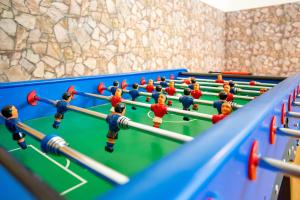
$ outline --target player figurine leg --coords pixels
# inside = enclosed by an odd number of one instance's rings
[[[61,121],[64,117],[64,113],[68,110],[67,107],[72,98],[72,95],[70,93],[66,92],[62,95],[62,100],[59,100],[56,104],[57,111],[54,117],[55,118],[54,122],[52,126],[56,129],[59,128]]]
[[[21,132],[18,127],[18,125],[17,125],[19,121],[18,116],[18,111],[15,106],[11,105],[8,105],[1,109],[2,116],[3,116],[5,121],[5,125],[8,131],[12,133],[12,136],[13,140],[17,141],[18,145],[23,149],[27,149],[27,145],[25,139],[26,134]]]
[[[114,149],[113,150],[114,144],[116,139],[118,139],[118,133],[120,129],[118,126],[118,119],[125,114],[126,110],[125,104],[123,103],[118,103],[114,108],[114,112],[113,112],[107,116],[106,121],[109,125],[109,128],[107,136],[107,140],[105,148],[106,151],[112,153]]]

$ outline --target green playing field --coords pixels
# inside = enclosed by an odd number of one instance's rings
[[[104,150],[108,126],[104,120],[98,119],[68,110],[58,130],[52,128],[53,116],[51,116],[25,121],[24,123],[46,134],[51,134],[55,133],[65,139],[71,147],[88,156],[130,177],[136,174],[179,147],[181,143],[151,135],[139,131],[127,129],[119,131],[119,137],[115,144],[114,153],[109,153]],[[27,150],[20,150],[15,142],[11,140],[11,135],[2,124],[0,127],[0,145],[6,149],[25,166],[67,199],[93,199],[114,187],[113,185],[91,173],[82,167],[67,159],[62,156],[49,155],[41,152],[38,142],[28,136],[26,140],[29,145]],[[182,116],[178,116],[173,114],[169,114],[164,117],[162,126],[160,128],[195,137],[200,134],[205,130],[212,126],[210,121],[196,119],[192,119],[188,122],[182,120]],[[138,107],[137,110],[132,110],[130,105],[127,105],[126,116],[133,121],[152,126],[153,113],[148,109]],[[215,114],[216,110],[212,106],[204,105],[199,105],[199,112],[210,114]],[[109,113],[111,106],[110,104],[103,104],[89,109],[105,113]],[[216,100],[216,97],[203,96],[201,99],[208,100]],[[177,101],[173,101],[173,107],[179,108],[183,107]],[[243,105],[249,101],[237,100],[236,102]],[[145,97],[141,97],[137,100],[144,102]]]

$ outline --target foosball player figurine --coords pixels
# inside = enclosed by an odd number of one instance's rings
[[[56,105],[57,111],[54,117],[55,119],[53,124],[53,128],[58,129],[60,125],[61,121],[64,117],[65,111],[66,113],[68,109],[67,107],[72,98],[72,95],[70,93],[66,92],[62,95],[62,99],[58,101],[57,101]]]
[[[113,112],[106,117],[106,121],[109,125],[109,129],[106,138],[107,136],[107,142],[105,148],[106,151],[112,153],[114,149],[113,149],[115,141],[115,139],[118,139],[118,133],[120,129],[118,126],[118,119],[122,116],[124,116],[126,111],[126,107],[124,103],[119,103],[115,105],[114,112]]]
[[[134,83],[132,86],[133,89],[129,91],[129,93],[132,99],[132,101],[135,101],[138,96],[139,98],[140,94],[138,90],[139,86],[138,83]],[[131,107],[133,108],[131,109],[136,110],[136,107],[134,106]]]
[[[158,98],[161,93],[162,95],[162,86],[160,85],[156,85],[155,90],[152,94],[152,98],[155,100],[155,103],[158,103]]]
[[[112,107],[110,111],[113,113],[114,111],[115,113],[115,106],[121,102],[122,100],[122,90],[119,88],[117,88],[115,92],[114,97],[113,95],[110,99]]]
[[[235,94],[238,92],[237,88],[235,88],[235,83],[233,81],[229,81],[230,91],[230,93]]]
[[[164,75],[162,78],[161,76],[161,80],[159,84],[164,88],[168,87],[168,83],[166,82],[166,78]]]
[[[230,88],[229,84],[225,83],[223,86],[224,91],[227,95],[226,101],[233,101],[234,99],[234,97],[232,93],[230,93]]]
[[[260,94],[262,94],[268,91],[268,89],[266,88],[261,88],[260,90]]]
[[[18,116],[18,110],[12,105],[8,105],[4,107],[3,107],[1,111],[2,115],[3,116],[5,121],[5,125],[8,131],[12,133],[12,136],[13,140],[17,141],[18,145],[23,149],[27,149],[27,145],[25,139],[26,134],[21,132],[18,127],[18,125],[17,125],[19,121]]]
[[[183,106],[183,110],[185,110],[190,111],[190,107],[193,103],[194,105],[193,98],[190,96],[191,92],[190,88],[185,88],[184,91],[184,96],[180,96],[179,98],[179,102],[181,102]],[[189,119],[186,115],[185,117],[184,115],[183,120],[188,121],[189,121]]]
[[[219,100],[213,102],[213,107],[217,109],[219,115],[220,113],[221,115],[221,108],[223,103],[226,102],[227,97],[227,93],[224,92],[226,91],[222,91],[218,94]]]
[[[191,84],[191,79],[193,78],[190,77],[188,78],[183,80],[183,83],[187,85]]]
[[[224,83],[224,80],[222,78],[222,74],[218,74],[217,76],[217,80],[216,78],[215,83]]]
[[[113,87],[110,88],[110,91],[112,95],[115,95],[116,90],[119,88],[119,82],[115,80],[114,82],[113,80]]]
[[[197,82],[196,82],[195,78],[191,78],[191,84],[188,85],[188,87],[192,90],[194,90],[194,87]]]
[[[174,96],[175,92],[176,94],[176,89],[174,85],[175,85],[174,82],[175,81],[170,81],[169,83],[169,87],[166,88],[165,91],[169,96]],[[172,101],[170,100],[169,99],[167,105],[170,106],[172,106]]]
[[[195,99],[199,99],[202,95],[202,91],[201,93],[200,87],[198,83],[196,83],[194,84],[194,88],[191,92],[191,96]],[[193,110],[198,110],[198,104],[194,103],[196,104],[193,104]]]
[[[153,111],[154,112],[153,127],[159,128],[162,122],[162,119],[165,114],[167,114],[167,106],[165,104],[166,100],[166,96],[164,94],[160,94],[158,98],[158,103],[152,104],[150,108],[152,112]]]
[[[147,89],[145,90],[149,93],[152,93],[154,90],[153,80],[151,79],[149,79],[148,84],[145,89]],[[150,101],[150,97],[147,97],[146,100],[146,102],[149,102]]]
[[[212,116],[212,123],[214,124],[218,123],[218,122],[226,117],[232,112],[232,108],[230,104],[231,103],[225,102],[222,105],[221,110],[221,114],[215,115]]]

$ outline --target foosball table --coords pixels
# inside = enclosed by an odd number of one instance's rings
[[[232,199],[278,199],[284,175],[300,177],[300,166],[290,162],[294,160],[300,134],[299,126],[300,108],[300,74],[285,78],[272,77],[224,75],[222,80],[214,74],[189,73],[186,69],[176,69],[122,74],[113,74],[88,77],[79,77],[6,83],[0,85],[0,106],[13,105],[18,111],[18,127],[26,136],[27,149],[23,149],[18,146],[5,126],[1,125],[0,144],[3,154],[9,152],[8,156],[34,174],[33,179],[37,176],[55,195],[68,199]],[[9,174],[11,170],[18,172],[19,166],[13,167],[5,157],[0,155],[0,177],[7,177],[0,182],[1,188],[8,188],[0,194],[5,199],[19,198],[32,199],[37,192],[32,192],[31,186]],[[126,110],[115,125],[119,130],[118,137],[112,141],[107,138],[108,129],[107,116],[111,113],[112,87],[118,88],[122,91],[121,100],[126,106]],[[158,127],[153,126],[155,117],[151,105],[155,103],[146,87],[150,79],[154,88],[160,84],[166,103],[171,100]],[[234,83],[232,98],[230,105],[234,111],[218,122],[213,122],[220,114],[214,106],[225,86]],[[202,94],[192,100],[195,109],[183,109],[182,96],[192,96],[186,93],[188,86],[193,93],[193,84],[198,84]],[[59,120],[59,128],[52,125],[57,118],[58,101],[65,92],[71,95],[65,107],[67,111]],[[134,100],[130,94],[133,84],[139,95]],[[113,142],[113,151],[109,152],[105,147],[106,143]],[[176,91],[168,92],[171,82]],[[1,123],[3,124],[6,117],[2,116]],[[16,177],[23,177],[20,173]]]

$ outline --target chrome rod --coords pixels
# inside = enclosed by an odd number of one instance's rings
[[[212,115],[202,113],[194,112],[172,108],[168,107],[167,110],[168,112],[173,113],[180,115],[189,116],[195,118],[202,119],[206,119],[210,120],[212,119]],[[151,106],[151,104],[144,103],[122,99],[122,103],[123,102],[127,104],[135,105],[141,107],[150,108]],[[106,96],[102,95],[90,94],[92,93],[77,92],[77,94],[81,94],[85,96],[89,96],[92,97],[106,100],[110,101],[110,98]],[[174,97],[176,98],[178,98],[179,97]],[[175,96],[171,96],[173,97]]]
[[[128,125],[133,127],[143,132],[144,131],[150,132],[151,133],[155,135],[159,135],[164,137],[170,139],[177,141],[184,142],[190,141],[194,138],[193,137],[187,136],[177,133],[161,129],[152,127],[152,126],[145,125],[134,122],[130,121],[132,120],[126,120],[130,122]],[[69,105],[70,106],[67,106],[69,110],[71,110],[92,116],[97,118],[106,119],[107,115],[93,111],[78,107]]]
[[[297,101],[293,102],[293,105],[298,107],[299,105],[300,107],[300,102],[295,102]]]
[[[63,145],[58,147],[57,151],[62,154],[71,159],[79,163],[83,166],[89,169],[98,175],[105,178],[111,182],[115,184],[124,184],[128,182],[129,181],[128,177],[104,165],[81,153],[65,145]],[[41,141],[45,138],[44,134],[38,131],[23,123],[19,122],[18,127],[23,130],[30,135],[35,138],[39,141]]]
[[[275,159],[266,157],[260,157],[259,164],[262,167],[268,169],[272,169],[270,170],[281,172],[288,175],[293,176],[300,178],[300,166],[298,166],[294,164],[287,163],[280,160]]]
[[[287,112],[287,116],[290,117],[296,118],[300,118],[300,113],[298,112]]]
[[[235,84],[236,89],[237,88],[246,89],[270,89],[271,87],[258,86],[252,85],[254,86],[249,85]],[[221,83],[209,82],[205,82],[197,81],[197,83],[201,86],[199,87],[206,86],[219,86],[223,87],[223,84]],[[178,80],[173,80],[174,82],[178,82],[182,83],[182,81]],[[170,79],[166,79],[167,82],[171,81]],[[156,83],[158,83],[157,81]]]
[[[296,138],[300,138],[300,130],[291,129],[287,128],[278,128],[280,134],[291,136]]]
[[[256,81],[256,85],[267,86],[275,86],[276,84],[269,83],[257,82]],[[209,79],[201,79],[197,78],[194,80],[198,81],[211,82],[215,82],[215,80]],[[235,83],[240,84],[244,84],[248,85],[250,83],[246,81],[234,81]],[[179,77],[177,78],[180,79],[185,79],[187,78]]]

